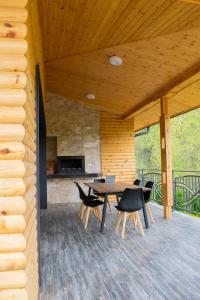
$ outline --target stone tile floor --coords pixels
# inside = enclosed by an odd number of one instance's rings
[[[47,211],[41,211],[41,287],[40,300],[109,300],[148,299],[157,300],[161,299],[172,300],[200,300],[200,220],[180,213],[173,213],[173,220],[164,220],[162,216],[162,209],[158,206],[152,205],[152,209],[155,219],[155,224],[150,226],[143,237],[133,228],[130,222],[127,227],[126,239],[122,240],[120,234],[115,234],[114,227],[117,217],[116,213],[107,213],[105,233],[101,234],[99,230],[99,222],[92,215],[86,232],[78,216],[79,204],[52,204]]]

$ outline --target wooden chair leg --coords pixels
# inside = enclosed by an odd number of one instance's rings
[[[81,216],[80,216],[83,223],[84,221],[84,219],[86,207],[83,203],[82,211],[81,212]]]
[[[87,206],[84,206],[83,215],[82,222],[83,220],[83,225],[85,225],[86,220]]]
[[[127,212],[124,212],[124,216],[122,230],[122,237],[124,240],[125,236],[125,232],[126,224],[127,216]]]
[[[134,212],[131,216],[131,217],[133,224],[133,225],[135,229],[137,225],[135,213]]]
[[[102,215],[100,207],[97,207],[97,214],[99,222],[101,223],[102,219]]]
[[[150,208],[147,202],[145,205],[148,213],[150,217],[152,224],[156,223],[155,222]]]
[[[85,229],[87,229],[88,222],[89,218],[90,211],[90,207],[87,207],[86,211],[85,222]]]
[[[139,215],[138,211],[137,213],[136,211],[136,216],[138,224],[139,229],[141,233],[141,235],[144,235],[144,232],[141,222]]]
[[[115,226],[115,230],[117,233],[118,230],[123,217],[123,213],[120,212],[119,216],[118,214],[118,219],[116,224]]]

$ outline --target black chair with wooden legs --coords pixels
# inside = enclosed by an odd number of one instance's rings
[[[97,196],[93,196],[93,195],[86,196],[86,195],[80,185],[76,182],[74,182],[76,185],[79,191],[79,196],[82,202],[81,202],[79,215],[85,227],[85,229],[87,228],[90,212],[92,212],[95,214],[101,224],[102,215],[102,212],[100,208],[100,206],[104,204],[104,202],[100,201]]]
[[[133,183],[135,185],[139,186],[141,182],[141,180],[140,179],[136,179]]]
[[[141,180],[140,179],[136,179],[133,183],[133,185],[135,185],[139,186],[141,182]],[[117,203],[119,203],[121,196],[122,198],[122,193],[117,195],[116,194]]]
[[[129,219],[133,222],[134,227],[139,229],[141,234],[144,235],[144,231],[141,223],[138,211],[142,210],[144,206],[144,199],[143,192],[141,188],[135,189],[131,189],[127,188],[122,195],[121,199],[116,207],[116,208],[119,212],[118,219],[115,228],[116,232],[117,232],[121,223],[123,218],[122,233],[122,238],[126,237],[125,236],[126,221]]]
[[[151,210],[149,206],[148,202],[150,202],[150,199],[151,191],[147,191],[143,192],[144,194],[144,200],[146,209],[150,217],[152,223],[155,223]],[[145,185],[145,187],[150,188],[152,191],[153,185],[154,187],[154,182],[150,181],[147,181]]]

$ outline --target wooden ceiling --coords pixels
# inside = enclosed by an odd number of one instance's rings
[[[136,130],[159,121],[159,97],[167,94],[172,98],[170,110],[172,116],[191,109],[200,106],[200,87],[198,73],[200,69],[200,4],[199,0],[56,0],[44,0],[38,2],[40,12],[44,51],[47,90],[84,103],[100,110],[104,110],[115,113],[124,118],[135,116]],[[122,66],[114,67],[108,63],[108,58],[113,55],[117,55],[123,58],[124,62]],[[91,101],[86,100],[85,95],[90,92],[96,94],[96,99]]]

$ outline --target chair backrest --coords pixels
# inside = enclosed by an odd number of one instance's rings
[[[144,199],[145,203],[149,202],[150,200],[151,191],[145,191],[144,194]],[[154,184],[155,183],[151,181],[147,181],[145,185],[145,187],[150,188],[152,190]]]
[[[105,183],[105,179],[103,178],[99,179],[94,179],[94,183]]]
[[[108,183],[114,183],[115,181],[115,175],[109,175],[107,176],[106,177],[105,182]]]
[[[133,183],[135,185],[139,186],[141,181],[140,179],[136,179]]]
[[[86,201],[87,197],[84,192],[82,188],[81,187],[78,182],[74,182],[76,185],[79,191],[79,195],[80,199],[84,202]]]
[[[137,211],[143,208],[144,207],[144,203],[143,192],[141,188],[135,189],[131,189],[127,188],[123,193],[118,205],[119,209],[125,211]]]

